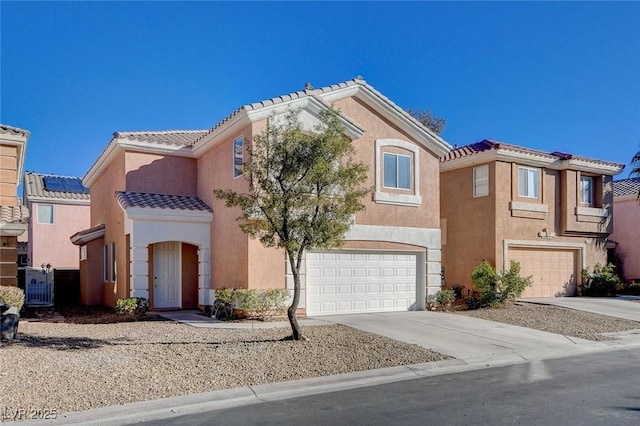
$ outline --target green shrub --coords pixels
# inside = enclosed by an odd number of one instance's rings
[[[286,303],[288,299],[288,293],[286,289],[230,289],[222,288],[220,289],[215,289],[216,300],[229,305],[244,312],[248,318],[255,319],[263,319],[268,316],[280,315],[284,313],[286,309]]]
[[[25,300],[25,295],[23,290],[17,287],[11,286],[0,286],[0,303],[7,304],[14,307],[19,311],[21,310],[24,304]]]
[[[128,298],[118,299],[116,302],[115,311],[118,315],[139,317],[145,314],[149,308],[149,304],[147,298],[137,297],[130,297]]]
[[[496,289],[499,295],[500,302],[513,301],[521,296],[524,291],[527,287],[531,286],[533,281],[531,276],[527,277],[523,277],[520,275],[521,269],[520,264],[515,261],[510,261],[510,269],[499,275],[496,285]]]
[[[623,284],[619,277],[615,272],[615,266],[611,264],[604,266],[598,263],[593,267],[593,272],[589,272],[587,268],[582,271],[582,276],[584,280],[582,287],[582,295],[589,296],[615,296],[617,292],[623,288]]]
[[[474,310],[478,309],[482,307],[482,303],[478,297],[474,296],[470,296],[465,299],[465,302],[469,310]]]
[[[456,297],[455,291],[451,289],[444,289],[437,292],[435,296],[435,300],[441,309],[446,310],[450,307],[453,302],[455,301]]]
[[[498,297],[496,291],[496,284],[498,279],[498,275],[495,270],[488,261],[484,260],[473,269],[471,275],[474,289],[479,295],[479,301],[481,306],[487,306],[493,303]]]
[[[474,284],[474,290],[478,292],[480,306],[500,307],[506,301],[512,301],[520,297],[526,288],[532,284],[532,277],[522,277],[520,274],[520,263],[511,260],[509,269],[502,273],[497,273],[488,261],[482,261],[472,272],[471,277]],[[471,304],[476,304],[472,300]]]

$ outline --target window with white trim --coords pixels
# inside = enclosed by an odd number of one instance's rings
[[[384,172],[384,187],[388,188],[402,189],[411,190],[411,157],[407,155],[396,154],[392,153],[384,153]]]
[[[580,200],[581,204],[590,206],[594,206],[594,181],[593,177],[587,176],[581,176],[580,181]]]
[[[53,205],[45,205],[40,204],[37,205],[38,219],[38,224],[54,224],[54,216]]]
[[[108,281],[108,246],[104,244],[103,249],[103,281],[106,282]]]
[[[419,206],[422,202],[420,187],[419,147],[415,144],[401,139],[376,139],[375,144],[375,186],[374,199],[376,203],[412,206]]]
[[[111,281],[114,282],[116,281],[116,259],[115,254],[116,246],[114,242],[112,242],[110,246],[111,264]]]
[[[489,193],[489,166],[485,164],[486,165],[477,166],[473,168],[473,196],[478,197],[487,196]]]
[[[518,195],[521,197],[534,198],[538,198],[538,169],[526,167],[518,167]]]
[[[242,175],[243,173],[243,164],[244,166],[243,157],[243,138],[244,137],[240,136],[233,141],[233,175],[234,179]]]

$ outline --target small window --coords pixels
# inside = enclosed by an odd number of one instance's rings
[[[108,281],[108,246],[104,244],[103,249],[103,281]]]
[[[38,219],[38,224],[53,224],[54,222],[53,209],[53,205],[37,205]]]
[[[537,198],[538,196],[538,170],[536,169],[524,167],[519,167],[518,174],[518,193],[520,197]]]
[[[79,256],[79,260],[82,261],[87,259],[87,247],[86,245],[82,245],[81,247],[80,245]]]
[[[116,252],[115,253],[116,247],[114,242],[112,242],[110,246],[111,264],[111,281],[114,282],[116,281],[116,256],[115,258]]]
[[[236,178],[243,174],[243,136],[236,138],[233,142],[233,177]]]
[[[407,189],[407,190],[411,189],[411,157],[409,156],[388,153],[384,153],[384,187],[388,188]]]
[[[594,205],[594,181],[593,177],[583,176],[580,180],[580,202],[585,205],[592,206]]]
[[[489,169],[488,165],[478,166],[473,168],[473,196],[476,197],[487,196],[489,193]]]

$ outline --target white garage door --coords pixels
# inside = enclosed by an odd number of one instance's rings
[[[306,279],[307,315],[311,316],[335,314],[394,311],[405,311],[416,302],[416,254],[398,252],[330,251],[328,252],[309,252],[306,257]]]
[[[509,258],[520,263],[522,276],[533,276],[533,285],[525,290],[522,297],[543,297],[576,296],[577,271],[576,267],[577,251],[573,250],[540,249],[522,248],[509,248]]]

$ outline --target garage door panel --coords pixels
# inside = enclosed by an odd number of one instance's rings
[[[415,303],[416,287],[416,255],[407,253],[380,253],[343,252],[339,253],[309,253],[306,258],[307,276],[306,280],[307,298],[307,315],[317,315],[341,313],[370,312],[405,310]]]
[[[577,258],[578,254],[577,250],[563,249],[514,248],[509,248],[509,259],[517,261],[521,264],[521,275],[526,277],[530,275],[533,279],[533,285],[525,290],[522,297],[543,297],[572,296],[576,294],[577,270]]]

